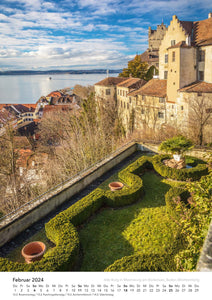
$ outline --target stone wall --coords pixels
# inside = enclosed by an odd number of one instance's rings
[[[211,65],[212,59],[212,45],[209,46],[201,47],[201,50],[205,50],[205,57],[204,68],[202,69],[200,69],[200,61],[199,64],[199,70],[204,71],[204,81],[209,82],[211,83],[212,81],[212,69]]]
[[[0,228],[0,246],[4,245],[5,243],[9,241],[20,233],[55,209],[63,203],[68,200],[76,194],[92,183],[96,179],[101,176],[132,154],[137,150],[137,144],[134,142],[132,142],[119,149],[109,156],[87,169],[78,174],[69,180],[55,187],[51,190],[42,195],[38,198],[24,205],[14,212],[6,216],[1,219]],[[142,149],[145,151],[145,148]]]
[[[211,222],[207,236],[204,242],[203,248],[201,252],[199,260],[197,266],[197,271],[204,272],[212,272],[212,222]]]
[[[159,50],[159,45],[160,47],[161,41],[162,41],[167,29],[165,25],[163,23],[160,25],[158,25],[156,30],[152,30],[150,26],[149,28],[148,35],[148,41],[149,49],[152,50]]]

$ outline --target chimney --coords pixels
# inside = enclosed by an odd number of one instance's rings
[[[212,13],[211,11],[208,15],[208,19],[212,18]]]

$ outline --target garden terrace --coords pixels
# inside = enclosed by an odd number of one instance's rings
[[[189,195],[185,188],[185,182],[171,181],[160,176],[154,170],[157,157],[142,156],[113,176],[112,181],[116,178],[124,184],[124,188],[112,193],[107,186],[108,181],[48,221],[45,225],[45,231],[47,238],[56,245],[48,250],[41,261],[28,265],[11,261],[2,257],[0,261],[0,267],[2,271],[58,271],[62,270],[111,271],[175,271],[176,267],[174,258],[179,251],[186,248],[186,244],[180,233],[175,221],[180,216],[171,217],[170,211],[174,211],[175,203],[172,196],[180,196],[185,203],[185,209],[190,209],[186,200]],[[193,173],[195,180],[197,175]]]

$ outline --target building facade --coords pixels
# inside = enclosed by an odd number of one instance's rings
[[[208,18],[200,21],[181,21],[174,15],[167,29],[162,23],[155,32],[149,27],[149,51],[156,51],[159,46],[159,76],[151,80],[147,83],[143,82],[141,86],[135,84],[130,86],[130,81],[136,83],[138,79],[132,78],[125,81],[118,82],[112,86],[101,86],[101,82],[95,85],[95,92],[97,96],[108,97],[114,95],[112,98],[116,99],[119,113],[122,117],[126,130],[133,127],[139,129],[144,129],[147,127],[158,130],[163,126],[171,126],[178,129],[182,132],[189,135],[198,136],[199,143],[206,142],[212,142],[212,13],[209,13]]]

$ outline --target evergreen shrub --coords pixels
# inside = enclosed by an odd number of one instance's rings
[[[78,234],[74,226],[65,219],[55,217],[46,224],[46,233],[47,237],[51,239],[56,245],[55,247],[47,251],[42,260],[29,264],[21,263],[10,261],[5,258],[0,258],[0,270],[3,271],[18,272],[31,271],[35,272],[40,271],[38,272],[56,271],[60,271],[67,270],[67,268],[71,268],[78,257],[79,245],[79,239]]]
[[[151,167],[150,158],[148,157],[141,157],[126,168],[118,173],[118,176],[121,182],[123,182],[125,186],[122,190],[119,190],[114,192],[110,191],[105,191],[105,195],[107,199],[106,204],[112,207],[120,207],[126,205],[128,205],[134,203],[140,199],[144,192],[143,187],[143,183],[142,179],[138,176],[136,175],[139,175],[144,172],[145,169]]]
[[[139,164],[135,162],[130,169],[119,172],[120,180],[123,180],[127,185],[124,189],[114,192],[104,192],[102,189],[98,188],[74,204],[64,211],[60,213],[52,219],[45,225],[46,235],[56,246],[48,251],[40,262],[36,262],[32,264],[23,264],[10,261],[4,258],[0,258],[0,271],[57,271],[70,269],[77,261],[79,248],[79,240],[77,232],[74,226],[78,226],[84,222],[99,210],[103,205],[118,206],[122,206],[137,201],[143,192],[143,184],[141,178],[131,173],[132,172],[137,172],[145,168],[145,163],[148,164],[147,159],[142,159]]]
[[[172,187],[166,194],[165,196],[166,206],[167,213],[174,219],[178,219],[179,215],[179,211],[176,209],[178,206],[179,200],[181,203],[181,207],[184,209],[188,209],[189,207],[188,198],[191,197],[190,193],[185,188],[181,187]]]
[[[193,181],[198,180],[203,176],[208,174],[208,168],[206,164],[204,163],[198,163],[195,167],[191,168],[177,169],[166,166],[163,162],[163,160],[168,159],[171,157],[168,155],[157,155],[153,157],[152,161],[155,171],[159,173],[163,177],[172,179],[176,180],[187,181]],[[194,160],[195,162],[195,158],[193,158]]]
[[[149,272],[160,271],[173,271],[174,266],[171,261],[169,256],[168,258],[166,254],[160,254],[148,253],[150,254],[142,253],[136,253],[136,254],[129,256],[122,257],[122,258],[116,261],[104,270],[106,272],[137,272],[141,271],[146,272],[151,271]]]

